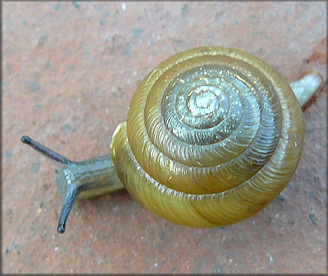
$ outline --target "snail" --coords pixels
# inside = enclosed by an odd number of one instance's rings
[[[162,62],[145,77],[134,95],[128,113],[128,119],[117,127],[113,134],[110,146],[111,154],[79,162],[72,161],[44,146],[27,136],[22,136],[21,141],[63,166],[57,170],[57,187],[64,196],[57,231],[64,234],[67,219],[76,199],[91,197],[124,188],[145,207],[162,217],[174,223],[194,227],[212,227],[233,224],[253,216],[271,202],[286,186],[292,177],[297,167],[301,156],[304,136],[304,127],[301,108],[321,85],[323,80],[319,73],[311,73],[289,85],[275,69],[259,58],[240,50],[230,48],[204,46],[179,53]]]

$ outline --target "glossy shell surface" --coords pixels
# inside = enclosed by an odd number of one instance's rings
[[[209,227],[235,223],[253,215],[262,209],[275,198],[288,183],[296,170],[302,151],[304,129],[301,109],[289,85],[280,74],[264,61],[254,56],[239,50],[221,47],[201,47],[177,54],[163,62],[148,74],[140,85],[131,103],[127,121],[119,125],[113,136],[111,149],[116,171],[129,193],[148,209],[169,220],[179,224],[198,227]]]

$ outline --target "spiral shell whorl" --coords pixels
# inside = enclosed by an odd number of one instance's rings
[[[290,88],[272,68],[259,59],[241,51],[219,47],[202,47],[178,54],[163,62],[146,77],[135,94],[130,107],[127,124],[121,125],[113,139],[112,146],[114,163],[122,182],[133,196],[140,200],[143,205],[160,215],[177,223],[198,226],[212,226],[232,223],[245,218],[257,212],[272,200],[288,183],[297,166],[301,152],[303,137],[303,125],[300,108]],[[120,160],[114,156],[123,156]],[[129,168],[125,173],[123,167]]]

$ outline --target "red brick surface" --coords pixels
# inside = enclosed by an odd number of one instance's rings
[[[145,75],[161,61],[180,51],[202,45],[220,45],[243,49],[266,60],[281,72],[291,82],[308,69],[315,68],[326,75],[326,7],[324,2],[165,2],[66,2],[26,3],[4,2],[3,10],[2,149],[3,183],[2,190],[2,268],[5,273],[33,272],[126,273],[138,272],[165,273],[294,272],[312,273],[326,272],[326,87],[322,89],[304,110],[306,133],[302,160],[293,179],[278,199],[257,215],[248,220],[225,228],[195,229],[176,225],[162,219],[143,208],[124,191],[78,202],[74,208],[64,235],[57,234],[56,229],[61,197],[56,190],[53,164],[21,143],[19,138],[25,133],[74,160],[81,160],[108,153],[110,138],[116,126],[126,119],[129,103],[138,85]]]

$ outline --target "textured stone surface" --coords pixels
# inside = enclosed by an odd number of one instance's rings
[[[324,2],[230,2],[206,3],[188,2],[153,3],[121,2],[66,2],[26,3],[4,2],[3,7],[3,69],[2,92],[3,138],[2,157],[3,175],[2,198],[2,268],[4,273],[35,272],[81,272],[199,273],[236,272],[295,272],[311,273],[326,272],[326,87],[320,90],[304,111],[306,133],[302,160],[292,181],[277,199],[259,214],[246,221],[225,228],[195,229],[175,225],[162,219],[143,208],[124,191],[78,202],[74,208],[65,235],[56,234],[56,228],[61,198],[55,187],[55,176],[53,164],[20,142],[20,136],[27,134],[73,160],[81,160],[108,153],[111,135],[118,124],[126,119],[129,103],[137,86],[146,74],[161,61],[182,50],[208,44],[228,46],[243,49],[264,59],[275,67],[291,82],[313,67],[326,75],[326,8]]]

